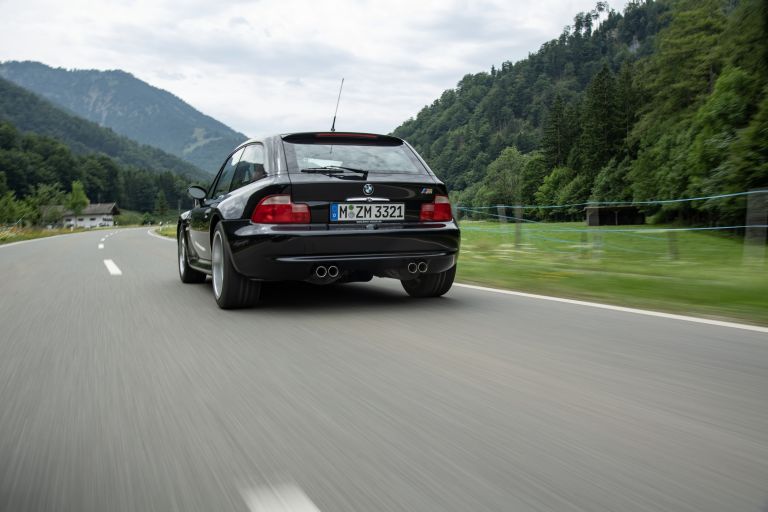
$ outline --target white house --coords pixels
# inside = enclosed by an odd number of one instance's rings
[[[110,227],[115,225],[115,216],[121,214],[115,203],[94,203],[87,206],[78,216],[69,210],[63,213],[63,221],[64,227],[82,227],[86,228],[101,227]]]

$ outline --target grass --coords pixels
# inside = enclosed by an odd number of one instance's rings
[[[65,234],[76,233],[86,231],[85,229],[81,228],[73,230],[61,228],[56,229],[36,228],[0,227],[0,245],[21,241],[47,237]]]
[[[768,265],[744,264],[742,240],[733,238],[710,232],[659,232],[659,226],[631,226],[588,228],[582,223],[522,224],[520,236],[516,241],[515,225],[492,222],[463,221],[462,226],[462,244],[457,281],[543,294],[605,302],[626,306],[738,320],[768,325]]]
[[[177,225],[174,223],[165,224],[157,229],[156,232],[160,235],[175,239],[177,235],[176,228],[177,230]]]

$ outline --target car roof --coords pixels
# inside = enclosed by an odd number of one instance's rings
[[[404,140],[394,136],[365,132],[352,132],[346,131],[342,132],[318,131],[316,132],[295,132],[273,135],[258,139],[251,138],[243,142],[234,148],[233,152],[251,143],[263,143],[275,138],[292,142],[298,142],[302,140],[333,139],[341,139],[347,142],[358,140],[379,141],[398,145],[404,143]]]

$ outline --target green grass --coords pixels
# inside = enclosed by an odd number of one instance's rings
[[[157,228],[156,232],[160,235],[175,239],[177,234],[176,230],[178,226],[174,223],[169,223]]]
[[[0,245],[10,243],[21,241],[47,237],[64,234],[76,233],[86,231],[85,229],[79,228],[74,230],[59,228],[61,229],[29,228],[6,228],[0,227]]]
[[[768,265],[744,264],[742,240],[708,232],[658,232],[659,226],[633,226],[586,228],[583,223],[524,224],[516,246],[515,224],[502,224],[493,222],[463,221],[462,226],[462,244],[457,281],[559,296],[598,301],[627,306],[739,320],[768,325]]]

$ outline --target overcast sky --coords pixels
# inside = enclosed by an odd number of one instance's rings
[[[486,71],[506,60],[517,61],[536,51],[545,41],[556,38],[577,12],[593,9],[596,0],[434,0],[344,1],[266,0],[217,2],[212,0],[95,1],[91,0],[0,0],[0,60],[36,60],[55,67],[97,69],[122,69],[151,84],[170,91],[199,110],[248,135],[257,136],[280,132],[329,128],[341,78],[346,78],[336,128],[347,130],[389,132],[453,86],[464,74]],[[614,0],[609,5],[620,11],[627,2]]]

